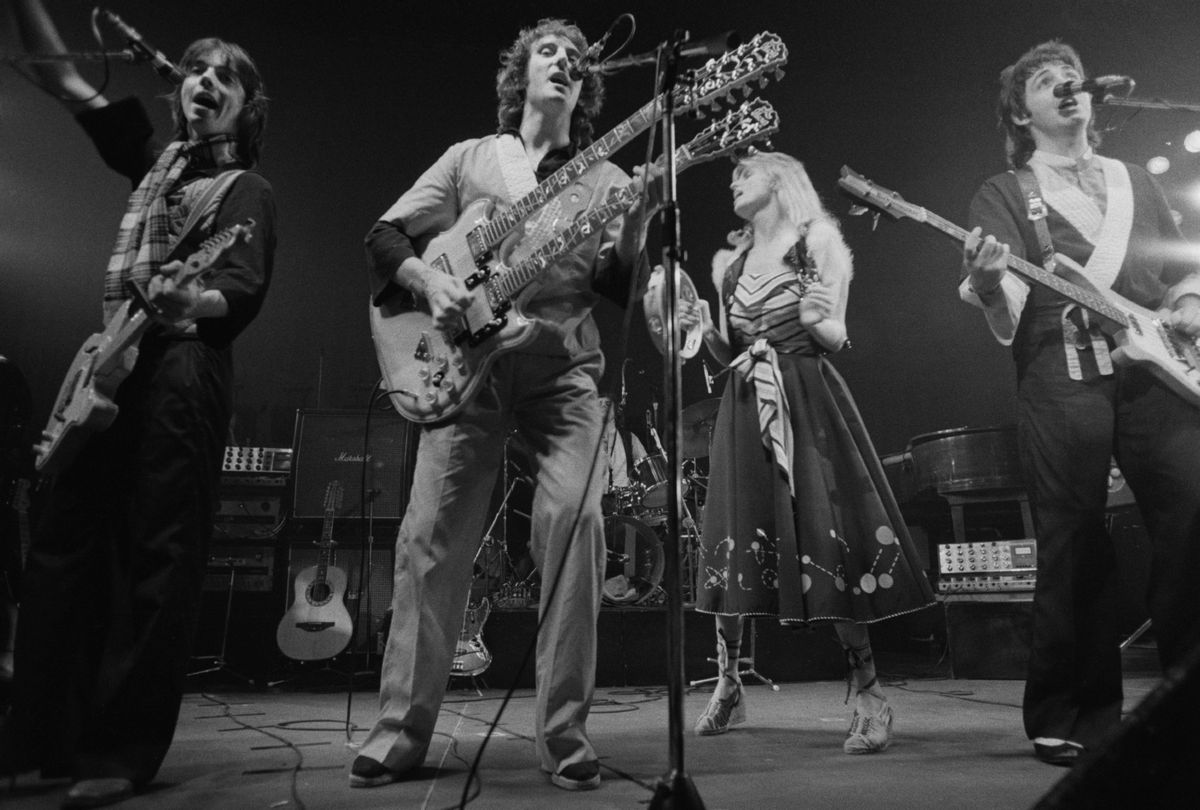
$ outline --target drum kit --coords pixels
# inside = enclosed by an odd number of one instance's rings
[[[607,563],[602,593],[603,602],[610,605],[646,605],[659,603],[664,595],[660,586],[664,567],[662,543],[666,531],[670,481],[669,468],[664,451],[634,460],[630,485],[610,488],[603,496]],[[686,407],[682,414],[682,444],[681,517],[680,522],[685,602],[694,579],[694,567],[699,538],[698,516],[703,503],[708,481],[699,464],[707,458],[720,399],[710,398]]]

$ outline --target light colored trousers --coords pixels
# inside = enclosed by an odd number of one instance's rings
[[[454,421],[422,430],[410,500],[396,543],[392,617],[381,677],[380,714],[359,752],[398,772],[422,765],[444,695],[470,589],[474,557],[480,544],[507,436],[514,424],[519,429],[536,468],[537,484],[532,505],[531,552],[542,578],[536,658],[536,740],[541,769],[556,773],[567,765],[597,759],[586,733],[586,721],[595,687],[596,629],[606,554],[601,507],[604,457],[597,453],[602,434],[601,411],[597,405],[596,364],[556,357],[511,353],[498,358],[488,384]]]

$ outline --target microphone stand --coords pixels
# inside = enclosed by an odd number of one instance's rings
[[[664,271],[664,352],[663,385],[666,446],[665,451],[669,480],[664,551],[664,584],[667,600],[669,771],[659,781],[649,807],[653,810],[703,810],[704,804],[684,767],[683,733],[684,637],[680,575],[679,514],[682,497],[678,449],[682,443],[681,394],[681,360],[677,347],[676,277],[679,252],[679,230],[676,185],[674,88],[686,32],[678,29],[664,48],[660,47],[663,80],[659,91],[664,101],[662,116],[664,169],[663,174],[662,252]]]
[[[141,61],[149,61],[148,58],[136,52],[132,49],[124,49],[119,51],[96,51],[53,53],[16,54],[12,55],[0,53],[0,61],[13,64],[24,63],[49,63],[63,61],[106,61],[111,59],[133,63]]]
[[[1192,112],[1200,112],[1200,104],[1183,102],[1177,102],[1159,98],[1151,99],[1138,99],[1130,97],[1120,97],[1112,96],[1104,99],[1100,102],[1105,106],[1145,109],[1174,110]]]

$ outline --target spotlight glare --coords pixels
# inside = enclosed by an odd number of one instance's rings
[[[1191,153],[1196,153],[1200,152],[1200,129],[1189,132],[1184,139],[1184,148]]]
[[[1147,171],[1154,175],[1160,175],[1166,172],[1170,167],[1170,162],[1165,156],[1157,156],[1148,160],[1146,164]]]

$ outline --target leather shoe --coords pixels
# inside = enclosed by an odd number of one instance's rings
[[[1035,756],[1044,763],[1062,766],[1072,766],[1084,752],[1084,748],[1080,744],[1069,741],[1064,741],[1057,744],[1045,744],[1034,742],[1034,748]]]
[[[551,775],[550,780],[554,785],[565,790],[577,791],[594,789],[600,786],[601,780],[598,762],[593,760],[584,762],[574,763],[566,766],[560,771]]]
[[[62,808],[92,808],[105,806],[119,802],[132,796],[134,792],[132,781],[128,778],[110,777],[79,780],[71,787],[62,803]]]
[[[359,755],[353,761],[349,778],[349,786],[353,788],[366,788],[375,787],[399,781],[404,776],[402,772],[393,771],[381,763],[367,756]]]

